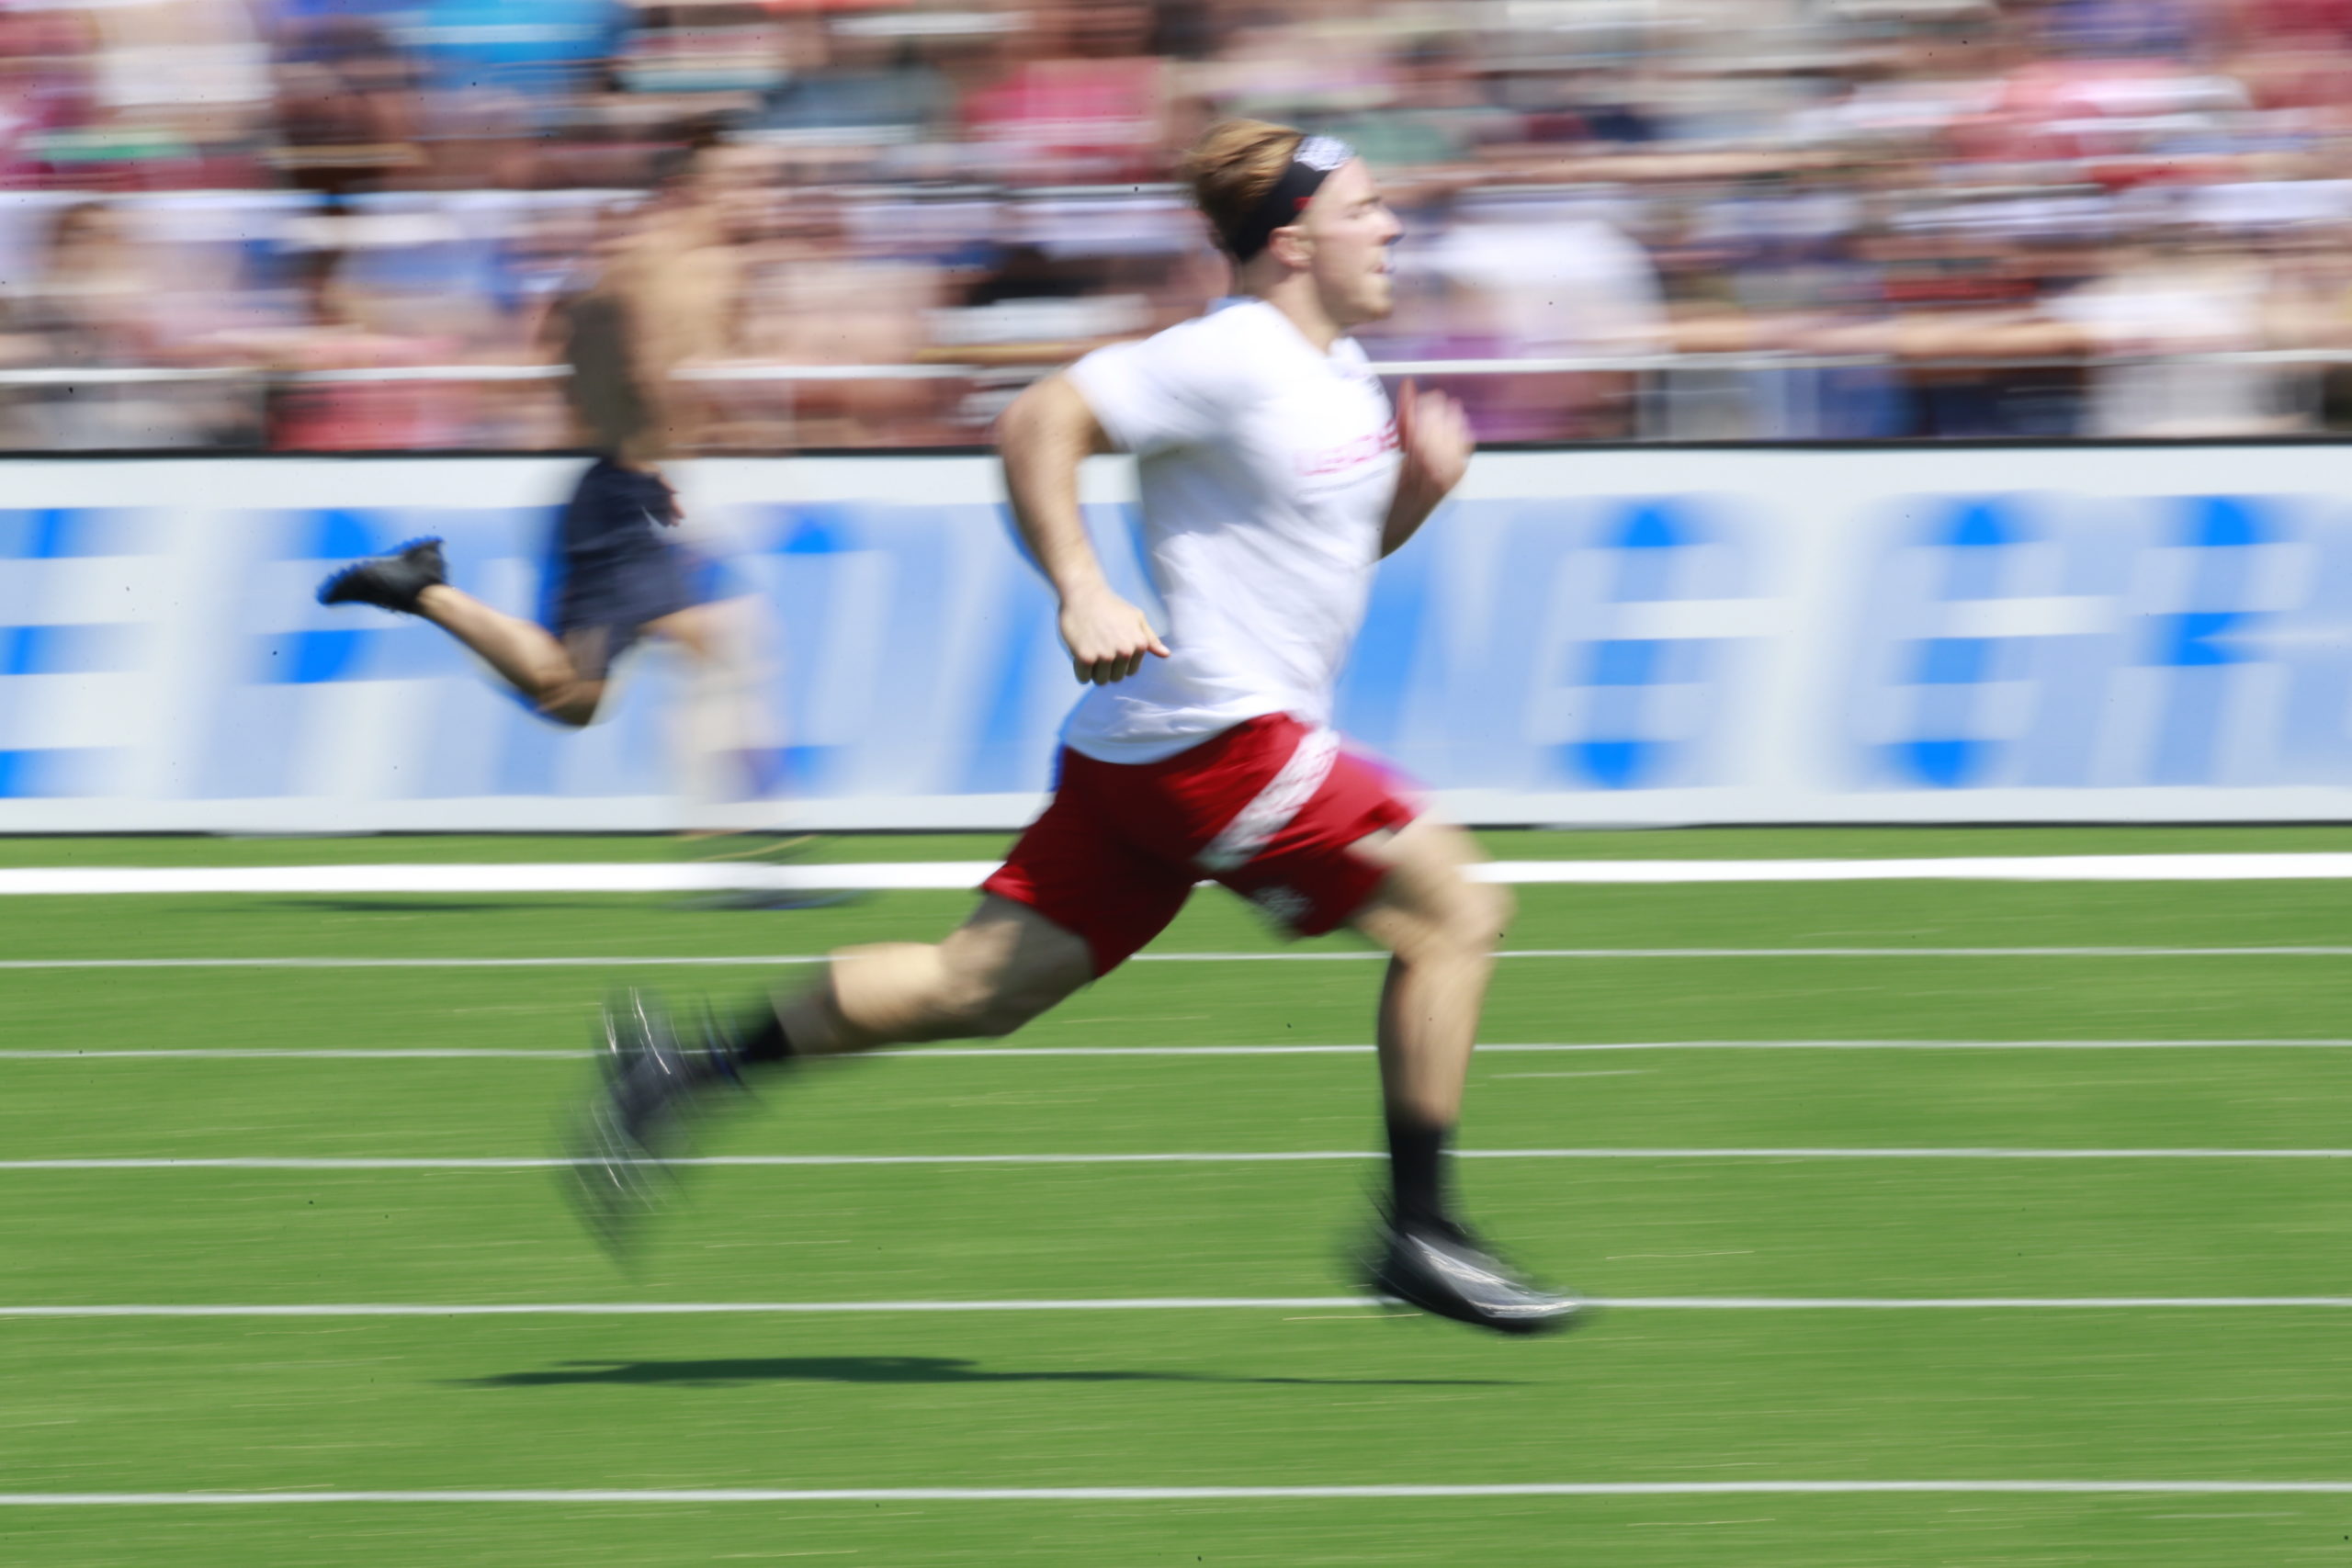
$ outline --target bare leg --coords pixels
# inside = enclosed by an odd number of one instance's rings
[[[503,614],[445,583],[426,587],[417,598],[417,613],[444,629],[492,666],[493,670],[552,719],[575,726],[591,722],[603,695],[604,682],[582,679],[571,651],[540,626]]]
[[[895,1043],[1009,1034],[1092,979],[1092,957],[1083,940],[1018,903],[989,895],[964,924],[939,944],[890,943],[847,949],[834,954],[823,981],[776,1008],[784,1032],[795,1055],[831,1055]]]
[[[1466,1076],[1496,945],[1513,911],[1506,890],[1468,881],[1463,868],[1483,857],[1466,833],[1423,818],[1390,837],[1358,849],[1390,867],[1382,890],[1352,923],[1393,954],[1381,996],[1377,1033],[1385,1100],[1388,1106],[1449,1127],[1458,1119]]]
[[[657,1003],[634,991],[605,1013],[609,1072],[606,1089],[588,1119],[573,1166],[578,1197],[591,1223],[616,1246],[625,1239],[630,1220],[654,1201],[640,1168],[675,1145],[681,1106],[722,1080],[739,1080],[742,1069],[791,1057],[844,1054],[888,1043],[1008,1033],[1092,977],[1086,943],[1023,906],[988,896],[964,925],[937,945],[893,944],[842,951],[816,987],[786,1003],[766,1002],[740,1035],[707,1039],[707,1049],[682,1041]]]
[[[1445,1147],[1459,1119],[1464,1088],[1496,943],[1511,915],[1510,897],[1499,889],[1469,881],[1464,868],[1480,856],[1474,841],[1459,829],[1423,818],[1391,836],[1379,836],[1358,848],[1389,867],[1381,892],[1353,921],[1357,929],[1392,953],[1378,1009],[1377,1037],[1392,1176],[1391,1212],[1402,1224],[1449,1221],[1443,1180]]]
[[[763,695],[773,675],[760,607],[752,600],[738,597],[697,605],[646,624],[645,632],[675,645],[689,656],[692,667],[673,718],[691,831],[724,832],[723,821],[742,825],[741,805],[764,795],[766,775],[754,756],[779,744],[780,729]]]
[[[721,631],[717,623],[717,604],[699,604],[646,622],[644,629],[648,634],[676,643],[696,660],[705,661],[717,658]]]
[[[1358,847],[1389,866],[1383,889],[1354,924],[1393,953],[1380,1004],[1378,1033],[1393,1187],[1381,1249],[1368,1261],[1370,1288],[1429,1312],[1498,1332],[1526,1334],[1553,1331],[1575,1321],[1581,1308],[1576,1299],[1531,1282],[1489,1251],[1456,1219],[1444,1191],[1445,1145],[1453,1130],[1495,948],[1513,909],[1508,894],[1468,879],[1464,868],[1479,857],[1475,843],[1458,829],[1423,820]]]

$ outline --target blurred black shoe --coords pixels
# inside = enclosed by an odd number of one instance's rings
[[[429,536],[407,542],[390,554],[364,558],[332,574],[321,584],[316,596],[320,604],[365,604],[404,614],[416,614],[418,597],[426,587],[447,583],[441,538]]]
[[[1519,1276],[1461,1226],[1447,1220],[1396,1222],[1385,1219],[1365,1278],[1368,1289],[1437,1315],[1506,1334],[1529,1335],[1554,1332],[1572,1325],[1588,1310],[1578,1298],[1548,1291]]]
[[[679,1151],[693,1107],[707,1089],[742,1088],[730,1042],[707,1013],[696,1043],[684,1043],[658,997],[632,987],[609,1000],[601,1017],[605,1083],[583,1119],[570,1165],[575,1196],[590,1225],[608,1246],[620,1249],[636,1217],[659,1207],[668,1179],[662,1162]]]

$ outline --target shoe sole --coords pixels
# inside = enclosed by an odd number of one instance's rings
[[[1558,1310],[1537,1317],[1497,1317],[1477,1313],[1458,1301],[1442,1301],[1423,1296],[1378,1272],[1370,1274],[1363,1288],[1370,1293],[1402,1303],[1415,1309],[1451,1321],[1512,1337],[1535,1337],[1562,1332],[1589,1321],[1594,1314],[1589,1303],[1570,1297]]]

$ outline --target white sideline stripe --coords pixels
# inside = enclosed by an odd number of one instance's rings
[[[1625,1482],[1440,1484],[1023,1487],[600,1489],[596,1488],[107,1493],[0,1493],[0,1506],[148,1506],[327,1504],[583,1504],[903,1502],[1171,1502],[1214,1500],[1359,1500],[1560,1497],[1911,1495],[2352,1495],[2352,1481],[2122,1480],[1756,1480],[1703,1482]]]
[[[998,865],[993,862],[910,862],[777,866],[740,863],[354,864],[259,867],[97,868],[27,868],[0,870],[0,896],[414,894],[694,893],[746,890],[884,890],[973,888]]]
[[[430,957],[301,956],[71,959],[0,959],[0,970],[43,971],[184,969],[330,970],[356,969],[575,968],[613,966],[713,967],[811,964],[826,962],[825,954],[769,954],[721,956],[652,956]]]
[[[1941,857],[1887,859],[1575,861],[1498,861],[1470,868],[1475,879],[1509,884],[1657,885],[1674,884],[1859,882],[1899,880],[2085,881],[2102,882],[2267,880],[2333,880],[2352,878],[2352,852],[2285,852]]]
[[[1881,946],[1720,948],[1598,948],[1499,950],[1494,956],[1502,959],[1622,960],[1626,959],[1948,958],[2063,957],[2097,958],[2290,956],[2352,956],[2352,945],[2180,946],[1895,947]],[[1337,951],[1248,953],[1219,952],[1141,953],[1129,962],[1302,962],[1385,959],[1389,955],[1380,951],[1340,950]],[[822,962],[821,957],[811,956],[789,962]]]
[[[2060,1040],[2038,1041],[1823,1040],[1570,1043],[1487,1043],[1476,1047],[1479,1055],[1737,1051],[2061,1051],[2352,1049],[2352,1038],[2249,1038],[2199,1040]],[[519,1059],[577,1060],[597,1056],[595,1050],[550,1048],[252,1048],[4,1049],[0,1060],[69,1061],[86,1059],[289,1060]],[[876,1050],[859,1054],[864,1058],[1231,1057],[1370,1055],[1374,1044],[1276,1044],[1254,1045],[967,1047],[949,1046]]]
[[[580,955],[509,957],[400,957],[322,956],[0,959],[0,971],[160,970],[536,969],[645,967],[749,967],[817,964],[829,961],[822,953],[732,955]],[[1989,958],[2352,957],[2352,945],[2206,946],[1608,948],[1500,950],[1497,958],[1583,960]],[[1297,963],[1385,961],[1384,951],[1342,949],[1316,951],[1140,953],[1129,963]]]
[[[2061,1148],[1822,1147],[1462,1149],[1454,1152],[1461,1158],[1554,1160],[1860,1159],[1949,1160],[2352,1160],[2352,1148]],[[1374,1151],[1279,1151],[1060,1154],[794,1155],[700,1156],[644,1164],[671,1168],[865,1167],[876,1166],[1063,1166],[1296,1163],[1371,1161],[1382,1157]],[[591,1162],[567,1156],[239,1156],[134,1157],[96,1156],[0,1160],[0,1171],[187,1169],[254,1170],[468,1170],[565,1168]]]
[[[0,1306],[0,1319],[163,1318],[384,1318],[936,1314],[1046,1312],[1362,1309],[1374,1314],[1402,1303],[1364,1296],[1211,1298],[1181,1297],[1025,1300],[720,1303],[170,1304],[82,1304]],[[1893,1297],[1587,1297],[1589,1306],[1615,1311],[1833,1311],[2001,1310],[2005,1311],[2149,1310],[2352,1309],[2352,1296],[2075,1297],[1896,1298]]]
[[[772,865],[754,863],[410,863],[250,867],[22,868],[0,870],[0,896],[406,894],[680,893],[741,890],[950,890],[975,888],[1000,863],[964,861]],[[1477,880],[1509,884],[1637,885],[1920,880],[2082,881],[2352,880],[2352,852],[2244,853],[1937,857],[1885,859],[1685,860],[1619,861],[1531,860],[1490,862],[1470,869]]]
[[[587,1058],[598,1053],[583,1049],[419,1048],[202,1048],[62,1049],[0,1049],[0,1060],[48,1060],[58,1061],[122,1059],[261,1060],[544,1059],[572,1060]]]
[[[1099,1311],[1267,1310],[1359,1308],[1376,1311],[1384,1303],[1371,1297],[1356,1296],[1279,1298],[1149,1298],[978,1301],[899,1301],[812,1303],[506,1303],[481,1304],[348,1303],[275,1305],[74,1305],[0,1306],[0,1318],[126,1318],[598,1316],[932,1314]]]

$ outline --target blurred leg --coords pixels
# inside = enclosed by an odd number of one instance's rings
[[[1114,826],[1112,795],[1135,782],[1125,771],[1066,752],[1056,796],[984,886],[982,899],[966,922],[939,944],[886,944],[840,951],[817,986],[753,1021],[762,1035],[743,1055],[828,1055],[885,1044],[1009,1034],[1148,943],[1182,909],[1198,874],[1135,848]]]
[[[1495,947],[1513,910],[1509,896],[1464,874],[1479,852],[1465,833],[1422,818],[1387,839],[1358,846],[1390,867],[1381,892],[1354,924],[1393,953],[1381,1000],[1378,1035],[1394,1188],[1380,1249],[1368,1261],[1366,1283],[1372,1290],[1436,1314],[1503,1334],[1554,1332],[1577,1320],[1579,1302],[1531,1280],[1493,1253],[1454,1217],[1444,1190],[1445,1145],[1453,1134]]]
[[[443,628],[477,655],[552,720],[579,727],[592,721],[603,694],[603,681],[582,679],[572,652],[542,626],[503,613],[445,583],[426,587],[417,597],[416,613]]]
[[[781,743],[781,730],[765,696],[773,679],[760,604],[741,597],[703,604],[646,623],[646,634],[675,644],[690,657],[691,668],[675,719],[677,749],[683,761],[691,830],[721,831],[718,822],[729,805],[762,798],[773,792],[773,769],[767,761]]]
[[[938,944],[890,943],[844,949],[833,955],[822,981],[775,1010],[793,1055],[832,1055],[892,1043],[1008,1035],[1094,978],[1092,955],[1085,941],[1021,903],[988,894],[967,921]]]
[[[1460,829],[1423,817],[1392,835],[1375,836],[1354,852],[1388,868],[1382,888],[1351,924],[1392,954],[1380,1001],[1376,1033],[1398,1209],[1408,1216],[1443,1214],[1441,1156],[1460,1114],[1464,1087],[1496,946],[1513,911],[1504,890],[1468,880],[1464,868],[1481,858],[1475,842]]]

